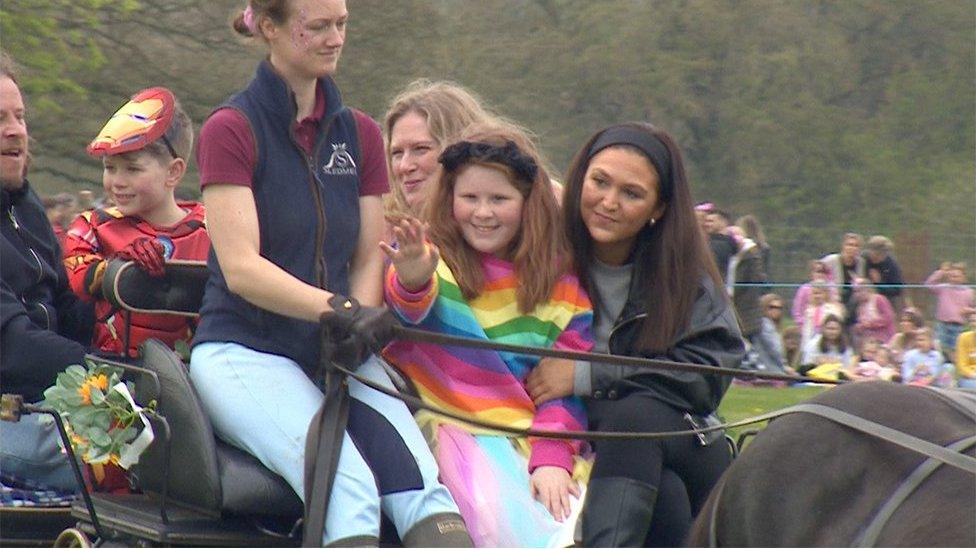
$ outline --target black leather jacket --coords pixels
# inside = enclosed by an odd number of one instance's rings
[[[38,400],[43,390],[54,383],[57,374],[72,364],[82,364],[86,345],[91,341],[93,318],[91,306],[80,301],[69,288],[60,247],[38,197],[25,181],[23,188],[14,191],[0,190],[0,272],[2,276],[0,311],[2,326],[0,337],[0,383],[4,392],[23,394],[28,401]]]
[[[688,328],[680,334],[675,343],[665,354],[649,354],[635,349],[641,319],[645,317],[643,298],[637,284],[631,284],[630,295],[618,320],[610,333],[609,350],[611,354],[652,358],[730,368],[738,368],[745,354],[745,347],[733,308],[724,294],[725,287],[716,287],[710,277],[703,276],[698,297],[694,304]],[[708,416],[716,410],[731,381],[731,377],[682,371],[651,369],[642,367],[602,364],[591,369],[592,398],[614,400],[635,391],[645,391],[676,408],[702,416]]]

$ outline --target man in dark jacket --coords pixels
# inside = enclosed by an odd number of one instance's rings
[[[739,249],[735,241],[727,229],[730,224],[730,215],[723,210],[713,206],[706,212],[703,226],[709,247],[714,257],[721,276],[727,277],[731,259],[735,256]]]
[[[0,270],[2,274],[0,310],[0,384],[3,392],[22,394],[27,401],[41,400],[44,389],[55,382],[57,374],[71,364],[84,364],[85,344],[90,343],[93,321],[91,309],[71,292],[62,260],[60,246],[48,220],[41,202],[26,180],[28,157],[28,136],[24,113],[24,103],[9,58],[3,57],[0,61],[0,200]],[[56,433],[50,424],[37,422],[38,416],[27,416],[17,423],[0,422],[0,469],[4,473],[56,488],[71,489],[75,484],[68,464],[57,443]]]
[[[867,240],[865,255],[867,276],[877,288],[877,292],[887,297],[896,311],[901,311],[901,302],[902,286],[904,282],[900,267],[891,254],[893,247],[891,240],[881,235],[874,235]]]

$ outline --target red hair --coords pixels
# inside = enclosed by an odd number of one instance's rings
[[[561,228],[561,214],[551,189],[550,179],[544,168],[539,152],[526,135],[514,126],[495,123],[478,123],[469,127],[461,136],[461,140],[503,147],[508,142],[514,143],[522,153],[532,158],[538,168],[534,178],[530,181],[518,176],[513,168],[502,162],[493,161],[489,162],[474,157],[452,170],[444,169],[428,202],[425,218],[430,222],[430,240],[439,247],[442,258],[451,270],[465,298],[470,300],[478,296],[484,289],[485,280],[478,254],[464,239],[453,213],[454,189],[458,175],[471,165],[478,165],[502,172],[524,198],[521,215],[521,226],[509,246],[510,257],[519,283],[516,294],[519,310],[525,315],[550,299],[555,285],[569,264],[570,250],[567,239]]]

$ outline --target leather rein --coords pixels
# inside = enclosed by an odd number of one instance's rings
[[[516,436],[556,439],[603,440],[614,439],[659,439],[681,436],[694,436],[762,422],[793,413],[808,413],[816,415],[916,452],[930,458],[976,475],[976,459],[891,428],[830,407],[816,404],[800,404],[737,421],[696,429],[660,432],[557,431],[517,428],[494,422],[488,422],[431,405],[415,397],[398,392],[359,375],[350,369],[333,362],[333,368],[373,389],[403,401],[408,405],[487,430]],[[490,350],[527,355],[589,361],[596,364],[601,363],[716,374],[721,375],[807,382],[823,382],[812,378],[742,370],[664,360],[513,345],[431,332],[398,326],[394,329],[398,338],[412,341]],[[965,410],[976,419],[976,412],[970,410],[968,401],[953,401],[955,408]]]
[[[803,403],[741,420],[697,429],[660,432],[554,431],[519,428],[481,420],[431,405],[414,396],[402,393],[359,375],[351,369],[330,360],[331,367],[336,371],[390,397],[398,399],[413,407],[490,431],[522,437],[593,440],[626,439],[659,439],[681,436],[699,436],[713,432],[762,422],[793,413],[812,414],[920,454],[926,458],[898,487],[879,510],[855,542],[859,546],[873,546],[896,509],[941,465],[950,465],[976,476],[976,458],[961,453],[976,444],[976,436],[966,438],[944,447],[920,438],[832,407],[817,404]],[[443,345],[449,345],[526,355],[588,361],[597,366],[601,363],[642,367],[651,369],[687,371],[735,377],[838,384],[843,381],[830,382],[806,377],[742,370],[666,360],[521,346],[437,333],[399,326],[394,331],[399,339]],[[931,389],[953,407],[976,422],[976,396],[965,392]],[[710,546],[716,546],[716,512],[724,483],[717,485],[709,528]]]

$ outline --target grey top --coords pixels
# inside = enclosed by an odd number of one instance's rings
[[[593,334],[595,342],[593,351],[599,353],[607,353],[610,334],[614,324],[621,314],[628,297],[631,279],[633,274],[633,264],[627,264],[620,266],[609,265],[595,259],[590,267],[590,275],[601,300],[595,311],[595,319],[593,327]],[[574,394],[581,396],[590,396],[592,390],[591,373],[591,363],[587,361],[576,361],[574,371]]]

